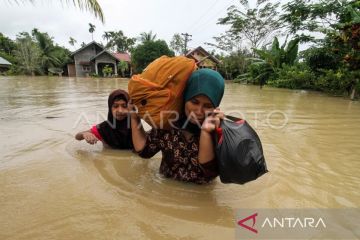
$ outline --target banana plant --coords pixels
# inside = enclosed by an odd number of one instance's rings
[[[254,49],[254,52],[259,56],[256,58],[248,58],[252,63],[249,68],[250,70],[248,73],[238,76],[237,81],[242,81],[246,80],[250,77],[256,82],[260,82],[260,87],[265,84],[265,82],[275,74],[278,69],[282,68],[284,64],[287,65],[293,65],[297,59],[298,53],[298,47],[300,39],[294,39],[287,43],[287,39],[280,48],[279,42],[276,36],[273,41],[272,45],[270,49]]]

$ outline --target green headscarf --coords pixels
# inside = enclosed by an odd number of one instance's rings
[[[207,68],[203,68],[193,72],[187,82],[186,88],[184,94],[184,98],[185,102],[189,101],[192,98],[199,95],[204,95],[208,97],[212,103],[215,108],[219,106],[224,93],[224,80],[222,76],[216,71]]]

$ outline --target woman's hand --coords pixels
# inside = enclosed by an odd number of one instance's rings
[[[83,138],[85,139],[87,143],[92,144],[92,145],[96,143],[98,140],[94,134],[90,132],[84,132],[83,134]]]
[[[131,100],[129,100],[128,105],[128,110],[130,114],[131,123],[132,137],[133,144],[135,152],[139,152],[144,149],[146,142],[146,135],[142,125],[140,117],[138,115],[138,110]]]
[[[128,101],[127,108],[131,118],[134,119],[138,119],[138,112],[136,106],[133,104],[131,99]]]
[[[202,130],[207,132],[210,133],[220,126],[220,122],[223,118],[224,120],[224,113],[219,110],[221,109],[217,108],[207,116],[204,121],[201,128]]]

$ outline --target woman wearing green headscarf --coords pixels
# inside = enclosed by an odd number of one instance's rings
[[[201,69],[194,72],[189,79],[184,94],[184,112],[171,130],[153,129],[146,134],[142,127],[141,122],[136,113],[131,113],[131,124],[134,149],[144,158],[150,158],[160,151],[162,152],[162,161],[160,167],[160,173],[166,177],[172,179],[200,184],[207,183],[218,176],[217,164],[215,160],[215,149],[213,135],[212,133],[219,124],[223,115],[218,107],[220,104],[224,91],[224,78],[217,72],[210,69]],[[132,109],[131,103],[128,108]]]

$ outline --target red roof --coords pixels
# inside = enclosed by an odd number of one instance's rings
[[[127,62],[131,62],[131,58],[129,54],[127,53],[113,53],[114,57],[118,59],[119,60],[125,61]]]

